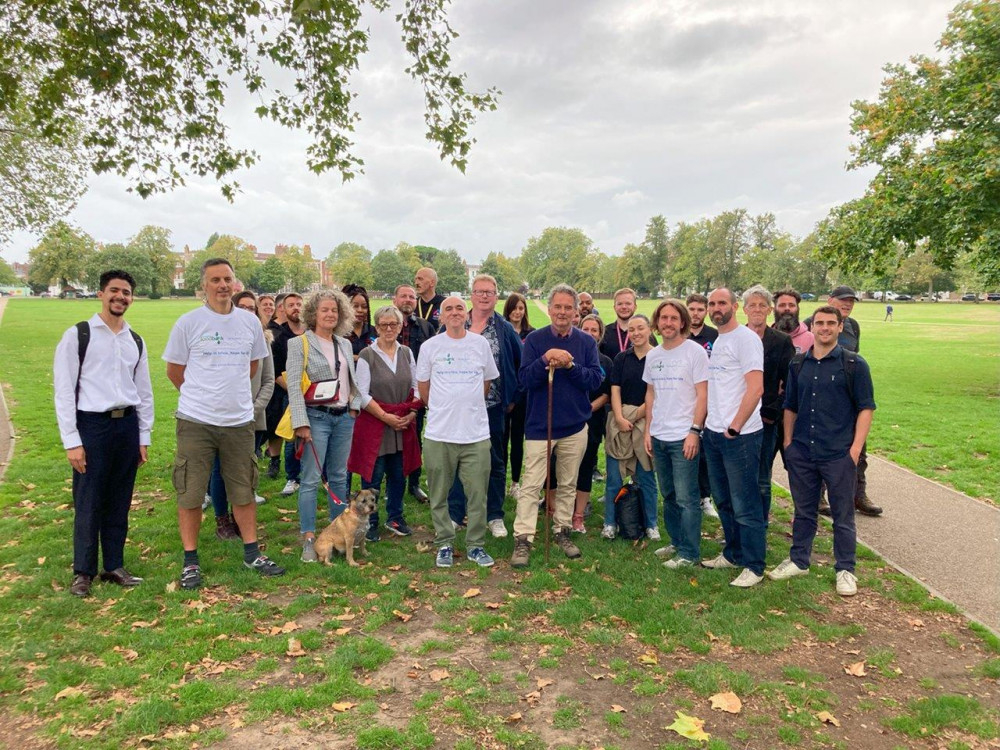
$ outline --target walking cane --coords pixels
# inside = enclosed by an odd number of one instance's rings
[[[545,507],[545,561],[548,568],[550,552],[550,520],[549,505],[551,501],[551,472],[552,444],[553,398],[553,390],[554,368],[550,365],[548,369],[548,377],[547,428],[546,456]]]

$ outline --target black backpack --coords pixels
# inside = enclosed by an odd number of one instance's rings
[[[91,336],[89,321],[81,321],[76,324],[78,336],[78,347],[79,367],[76,388],[76,396],[78,400],[80,377],[82,373],[82,368]],[[141,359],[144,344],[142,338],[133,330],[129,327],[129,332],[136,344],[138,351],[139,359]],[[135,377],[138,369],[139,360],[137,359],[136,365],[133,371],[133,381]]]
[[[645,527],[643,514],[642,491],[629,477],[623,485],[614,500],[615,506],[615,517],[618,528],[618,537],[627,540],[637,540],[645,537]]]

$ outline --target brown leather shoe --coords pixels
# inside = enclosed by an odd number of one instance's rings
[[[71,594],[78,597],[85,597],[89,596],[93,577],[85,574],[76,574],[69,589]]]
[[[863,496],[863,497],[855,499],[855,508],[857,512],[870,516],[880,516],[883,512],[882,508],[873,504],[867,496]]]
[[[221,540],[227,540],[240,539],[239,530],[234,517],[231,513],[223,516],[217,516],[216,519],[217,526],[216,533],[217,538]]]
[[[140,577],[134,576],[122,567],[110,571],[105,571],[100,574],[100,580],[110,582],[123,587],[134,587],[140,585],[144,580]]]

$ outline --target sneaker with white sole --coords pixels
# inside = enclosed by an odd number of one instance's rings
[[[615,539],[616,533],[616,526],[607,524],[603,526],[601,533],[601,537],[604,539],[611,540]]]
[[[857,594],[857,578],[851,571],[841,570],[836,572],[836,593],[841,596],[853,596]]]
[[[206,493],[203,500],[202,506],[202,510],[206,510],[212,503],[212,499],[210,494]]]
[[[666,546],[658,548],[654,552],[655,555],[662,558],[668,558],[672,557],[676,553],[676,549],[674,545],[671,544]]]
[[[700,564],[704,567],[712,569],[730,569],[738,567],[726,558],[720,553],[719,555],[708,560],[703,560]]]
[[[302,545],[302,551],[300,559],[303,563],[310,563],[317,562],[318,558],[314,548],[315,540],[314,538],[304,538]]]
[[[285,575],[285,569],[281,567],[264,555],[259,555],[252,563],[244,562],[245,567],[255,571],[263,577],[273,577]]]
[[[794,577],[807,574],[809,570],[801,568],[788,558],[787,558],[767,573],[767,577],[775,581],[785,580]]]
[[[660,533],[657,528],[651,527],[646,529],[646,534],[647,538],[651,541],[661,541],[661,537]]]
[[[494,538],[503,538],[508,536],[508,532],[505,526],[503,518],[498,518],[489,521],[487,525],[489,530]]]
[[[453,550],[451,546],[446,546],[439,548],[436,558],[436,567],[441,568],[448,568],[452,567],[453,561]]]
[[[748,568],[744,568],[740,575],[730,583],[731,586],[743,588],[750,588],[758,584],[763,580],[763,576],[756,574]]]
[[[255,502],[258,506],[259,505],[266,503],[266,498],[258,494],[255,494]]]
[[[715,508],[710,497],[704,497],[701,501],[703,515],[718,519],[719,517],[718,513]]]
[[[280,493],[281,495],[286,496],[294,494],[299,488],[299,482],[294,480],[288,480],[283,488]]]
[[[697,564],[693,561],[679,556],[666,561],[663,566],[669,569],[677,569],[691,567],[693,567]]]
[[[467,558],[481,567],[492,567],[495,561],[484,549],[480,547],[469,549],[467,553]]]

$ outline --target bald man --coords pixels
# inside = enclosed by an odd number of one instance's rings
[[[415,313],[418,317],[429,322],[437,332],[441,327],[440,312],[441,305],[445,298],[436,292],[436,286],[438,282],[437,272],[432,267],[423,267],[416,272],[414,285],[417,295],[417,303]]]

